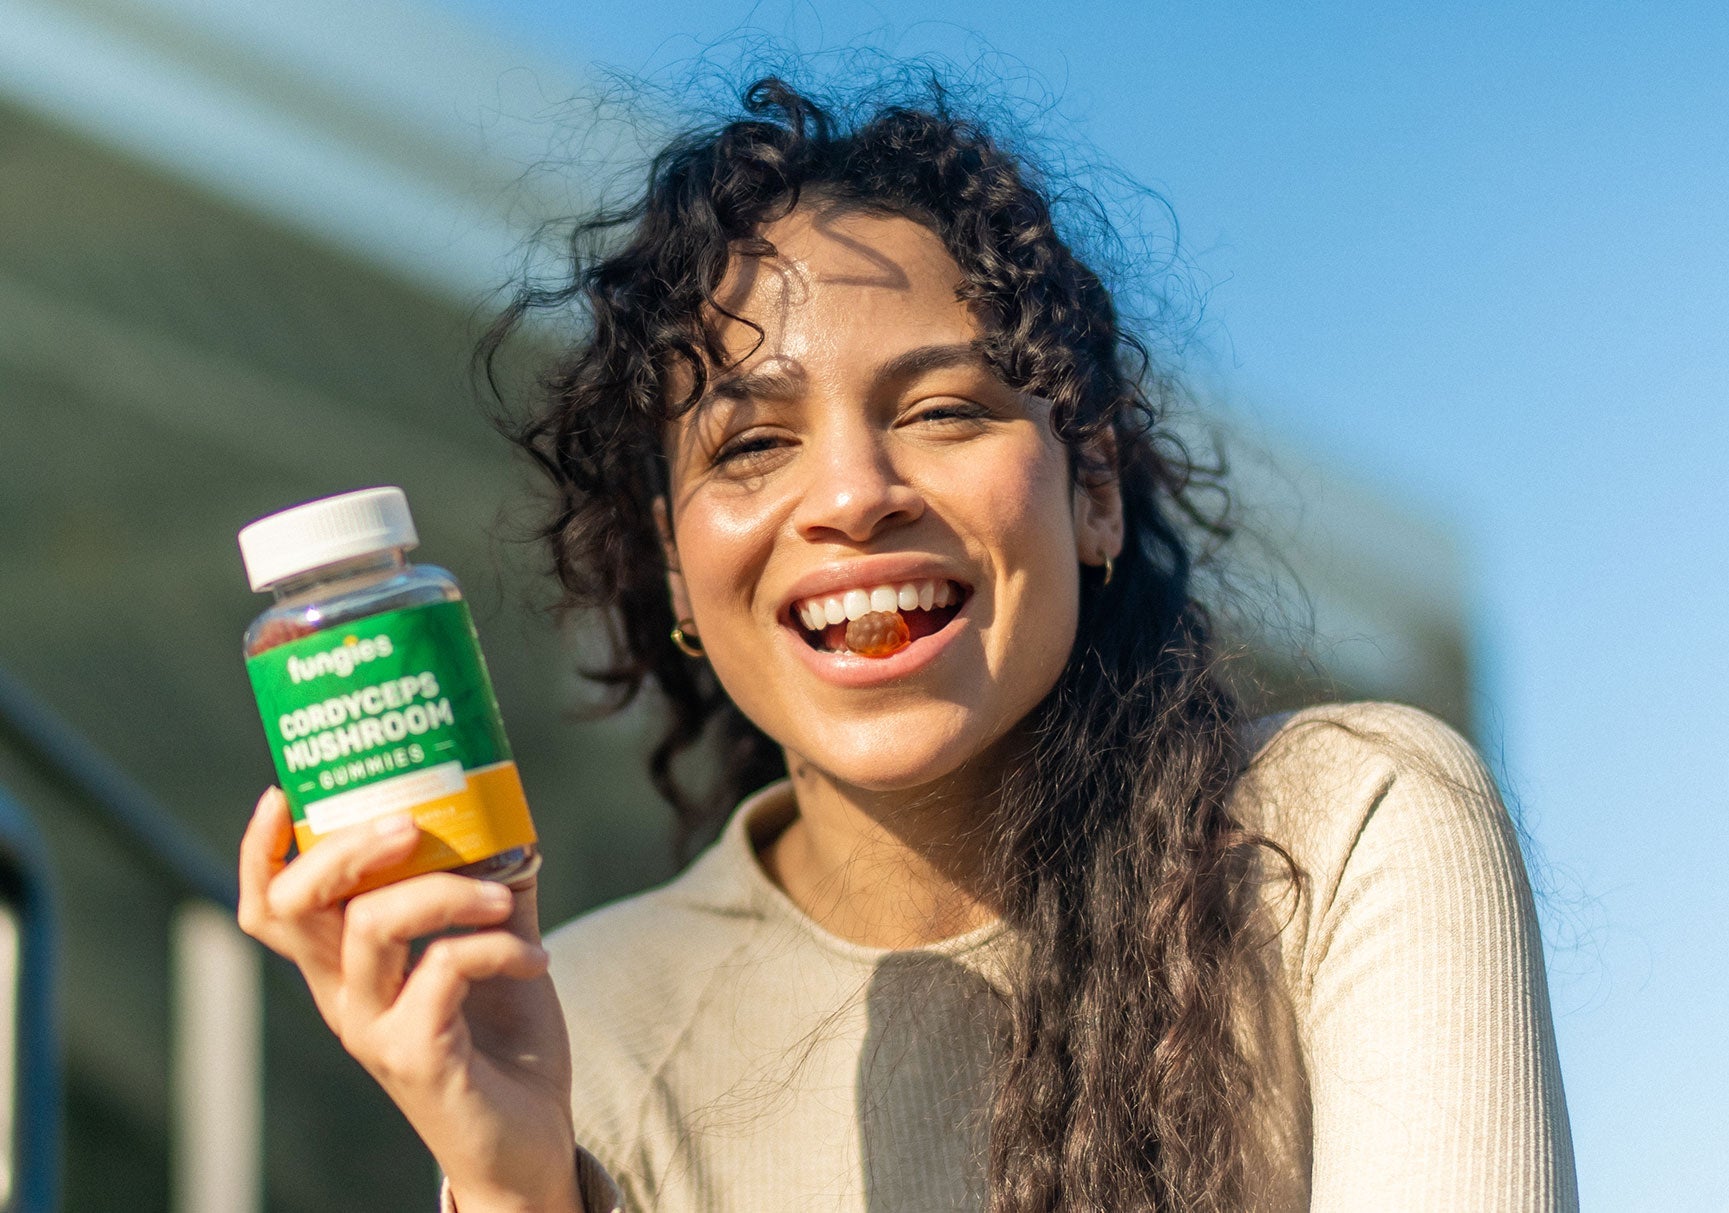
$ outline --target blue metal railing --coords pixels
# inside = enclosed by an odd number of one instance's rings
[[[46,850],[25,811],[0,787],[0,893],[18,914],[19,932],[13,1198],[7,1213],[51,1213],[59,1207],[63,1083],[55,997],[57,945],[53,890]],[[17,681],[0,670],[0,736],[52,784],[88,806],[94,818],[145,867],[182,897],[203,899],[233,910],[238,901],[234,870],[218,862],[162,805]]]
[[[11,905],[17,919],[18,939],[16,962],[12,1168],[12,1194],[8,1208],[19,1213],[50,1213],[58,1207],[60,1172],[62,1078],[55,998],[56,926],[46,853],[32,823],[19,806],[0,787],[0,897]]]
[[[0,670],[0,738],[7,739],[52,782],[92,807],[96,819],[135,857],[181,895],[203,898],[232,909],[238,905],[235,870],[214,860],[201,844],[152,796],[115,766],[105,755],[8,674]]]

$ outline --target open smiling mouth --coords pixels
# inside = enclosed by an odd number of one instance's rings
[[[939,632],[955,618],[971,593],[967,587],[944,578],[854,589],[800,600],[792,604],[790,616],[808,645],[819,651],[854,654],[871,658],[887,658],[920,638]]]

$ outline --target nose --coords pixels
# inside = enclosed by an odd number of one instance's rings
[[[807,465],[812,471],[794,515],[794,523],[800,534],[814,540],[865,542],[887,530],[914,521],[924,513],[923,494],[896,469],[886,436],[862,426],[825,437]]]

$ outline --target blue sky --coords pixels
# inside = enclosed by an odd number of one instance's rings
[[[1248,416],[1448,523],[1468,552],[1485,706],[1543,865],[1551,978],[1586,1208],[1721,1210],[1729,1179],[1727,876],[1729,712],[1722,689],[1729,673],[1729,489],[1729,5],[1040,4],[995,2],[730,5],[668,0],[653,6],[577,6],[562,0],[441,0],[544,56],[676,80],[682,63],[745,28],[809,49],[853,45],[966,59],[985,46],[1042,78],[1072,128],[1170,200],[1207,307],[1194,372]]]

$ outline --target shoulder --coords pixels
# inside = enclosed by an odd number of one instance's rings
[[[1297,882],[1271,880],[1265,887],[1279,930],[1270,937],[1295,1017],[1283,1044],[1298,1047],[1308,1096],[1314,1207],[1571,1208],[1570,1154],[1534,904],[1513,825],[1484,763],[1460,734],[1424,712],[1388,704],[1354,704],[1313,709],[1259,723],[1252,760],[1234,800],[1239,821],[1284,849],[1300,872]]]
[[[1438,914],[1469,914],[1473,900],[1500,898],[1508,887],[1526,885],[1516,834],[1489,771],[1469,743],[1449,726],[1420,709],[1385,703],[1324,705],[1256,722],[1251,739],[1254,754],[1233,795],[1232,812],[1239,822],[1282,849],[1296,869],[1297,881],[1270,880],[1264,892],[1285,926],[1282,943],[1287,960],[1313,964],[1330,950],[1343,926],[1407,929],[1419,908]]]
[[[724,844],[716,844],[673,882],[579,916],[549,933],[544,942],[550,957],[550,974],[563,1009],[571,1044],[578,1129],[595,1148],[628,1139],[639,1114],[641,1099],[669,1060],[715,985],[757,933],[761,921],[745,882],[737,880]]]
[[[1231,802],[1238,821],[1284,850],[1296,868],[1297,882],[1269,880],[1265,893],[1282,923],[1281,949],[1300,1004],[1312,993],[1323,961],[1336,968],[1387,946],[1409,947],[1458,935],[1462,923],[1474,922],[1523,932],[1531,915],[1530,894],[1516,832],[1492,777],[1473,747],[1452,728],[1421,710],[1383,702],[1317,707],[1256,723],[1253,757]]]
[[[629,975],[633,999],[650,1001],[686,987],[748,940],[759,929],[765,916],[764,881],[755,858],[758,832],[778,828],[794,809],[789,787],[783,781],[752,795],[738,807],[720,835],[679,876],[661,886],[586,913],[551,932],[546,939],[554,979],[561,987]]]
[[[691,957],[728,949],[737,937],[748,907],[716,891],[702,861],[669,883],[585,913],[553,930],[544,941],[553,961],[555,979],[577,981],[607,973],[630,972],[635,985],[667,976],[669,970],[687,967]]]
[[[748,940],[760,918],[746,882],[739,879],[724,840],[701,855],[683,874],[666,884],[589,912],[558,927],[545,938],[553,978],[562,996],[572,994],[583,1004],[595,1004],[584,992],[605,990],[608,1012],[590,1011],[593,1017],[629,1020],[637,1007],[656,1007],[663,1022],[694,985]]]
[[[1254,768],[1287,772],[1370,763],[1387,769],[1434,770],[1438,766],[1456,774],[1477,774],[1483,766],[1472,747],[1455,729],[1422,709],[1392,702],[1352,702],[1320,705],[1259,719],[1249,727]]]
[[[1251,761],[1240,780],[1233,807],[1241,822],[1316,864],[1344,858],[1372,818],[1416,816],[1428,821],[1473,819],[1504,823],[1507,817],[1493,779],[1475,749],[1453,728],[1421,709],[1393,703],[1369,702],[1324,705],[1255,721],[1250,731]]]

